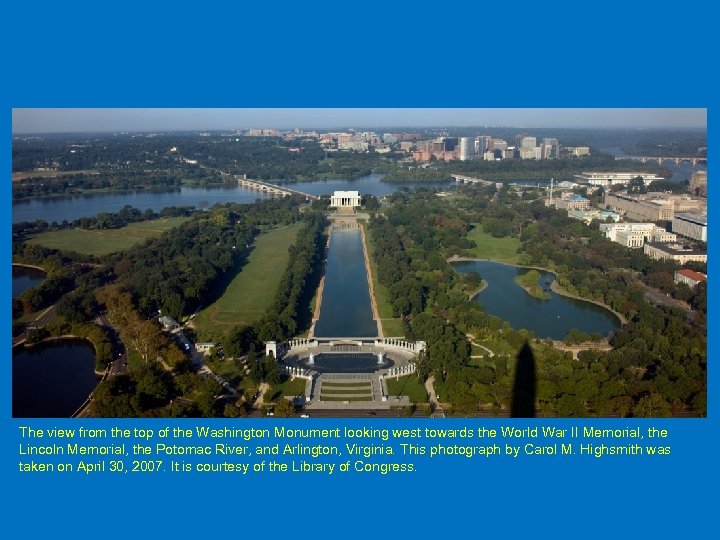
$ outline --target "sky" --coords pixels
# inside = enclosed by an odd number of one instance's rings
[[[223,130],[261,128],[291,129],[295,128],[412,127],[476,126],[542,128],[706,128],[707,109],[690,109],[666,108],[662,109],[576,108],[499,109],[435,108],[420,109],[414,108],[333,108],[203,109],[142,109],[134,108],[90,109],[25,108],[13,110],[13,134],[77,132]]]

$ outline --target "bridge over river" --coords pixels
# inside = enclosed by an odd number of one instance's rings
[[[248,179],[244,177],[238,177],[237,179],[240,186],[245,188],[257,190],[266,193],[279,195],[283,196],[298,195],[302,196],[308,199],[319,200],[320,196],[313,195],[289,188],[273,184],[258,180]]]
[[[633,160],[645,163],[649,161],[657,161],[660,166],[665,161],[670,161],[674,162],[676,166],[679,166],[681,162],[685,161],[690,163],[694,166],[703,162],[707,165],[707,157],[682,157],[670,156],[672,157],[664,156],[639,156],[630,155],[626,156],[616,156],[614,160]]]

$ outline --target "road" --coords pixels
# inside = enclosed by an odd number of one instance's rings
[[[95,322],[99,325],[111,331],[109,333],[111,337],[113,345],[113,361],[110,367],[110,375],[116,375],[127,372],[128,368],[128,363],[127,350],[119,337],[119,331],[110,321],[105,314],[96,317]]]

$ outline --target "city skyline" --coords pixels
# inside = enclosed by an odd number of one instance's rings
[[[495,108],[491,109],[479,108],[325,108],[242,108],[234,109],[216,108],[156,109],[118,108],[17,108],[12,111],[12,134],[69,133],[130,131],[135,132],[159,131],[226,130],[260,128],[292,129],[297,128],[340,129],[352,127],[398,128],[441,127],[488,127],[606,129],[707,129],[707,110],[700,108],[654,108],[650,109],[630,108]]]

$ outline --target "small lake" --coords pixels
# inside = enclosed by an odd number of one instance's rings
[[[42,270],[30,267],[18,265],[12,265],[12,298],[15,299],[27,290],[40,284],[45,280],[46,274]]]
[[[530,295],[514,281],[516,276],[527,273],[530,269],[517,267],[489,261],[471,261],[452,264],[459,273],[477,272],[489,285],[474,299],[483,306],[486,312],[509,322],[514,329],[524,328],[533,332],[535,336],[542,339],[548,338],[562,340],[572,328],[588,333],[596,332],[606,336],[620,327],[620,321],[612,312],[595,304],[562,296],[549,290],[549,283],[555,280],[553,273],[540,271],[539,284],[549,291],[551,298],[547,300],[538,299]]]
[[[12,223],[41,219],[49,223],[54,221],[60,223],[64,220],[71,221],[83,217],[90,217],[102,212],[113,213],[119,212],[126,204],[142,211],[149,209],[156,211],[172,206],[189,206],[200,208],[231,202],[240,203],[251,203],[258,199],[265,199],[271,196],[258,191],[234,185],[208,188],[186,187],[171,191],[155,191],[147,190],[111,193],[88,194],[60,197],[14,201],[12,205]],[[371,174],[355,179],[336,179],[289,183],[282,185],[313,195],[330,195],[337,190],[348,190],[359,191],[361,195],[368,194],[379,196],[389,195],[402,188],[433,187],[449,187],[456,184],[452,182],[387,183],[382,181],[383,174]]]
[[[69,418],[85,400],[97,384],[98,379],[94,372],[94,349],[88,342],[81,340],[58,340],[27,348],[22,348],[12,356],[12,404],[13,418]]]
[[[314,335],[318,337],[377,337],[377,324],[373,317],[360,227],[346,228],[334,225],[332,229],[322,296],[320,315],[315,327]]]

